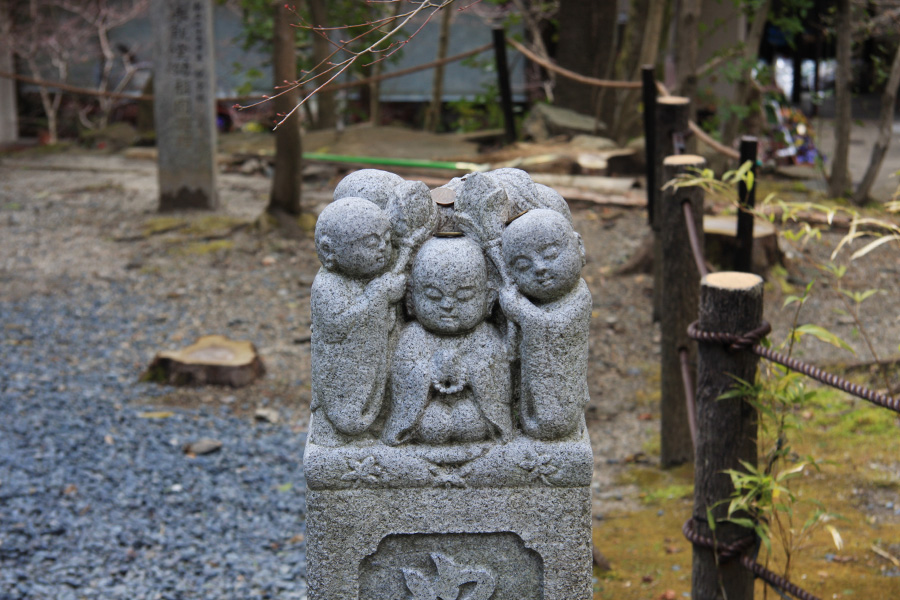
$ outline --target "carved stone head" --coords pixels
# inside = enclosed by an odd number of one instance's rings
[[[337,185],[335,189],[333,199],[338,200],[349,197],[359,197],[367,199],[376,204],[379,208],[386,209],[394,188],[406,181],[401,177],[393,173],[377,169],[362,169],[346,175]]]
[[[323,210],[317,221],[315,231],[315,241],[317,253],[321,262],[326,269],[338,272],[356,279],[370,279],[385,271],[391,261],[391,226],[386,212],[370,201],[362,198],[350,197],[334,201]]]
[[[417,319],[426,329],[435,333],[450,335],[467,332],[483,321],[488,314],[490,301],[486,263],[481,250],[474,242],[464,237],[451,238],[432,238],[424,244],[418,253],[413,264],[411,282],[411,308]]]
[[[511,275],[522,294],[539,303],[549,302],[562,297],[574,288],[578,282],[585,258],[583,242],[565,217],[555,210],[537,209],[528,212],[510,223],[505,230],[502,239],[503,254]]]

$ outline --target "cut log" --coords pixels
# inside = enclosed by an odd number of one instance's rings
[[[208,335],[200,338],[192,345],[176,351],[159,352],[142,376],[141,380],[181,386],[203,385],[207,384],[240,387],[246,386],[265,373],[265,368],[253,344],[249,342],[233,340],[220,335]]]
[[[705,256],[707,260],[721,268],[729,269],[733,267],[733,261],[737,248],[737,215],[705,215],[703,221],[705,248]],[[753,237],[752,272],[764,276],[773,265],[784,265],[784,256],[778,245],[778,236],[775,227],[767,221],[758,219],[754,223]]]

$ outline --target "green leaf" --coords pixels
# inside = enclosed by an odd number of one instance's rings
[[[796,334],[802,335],[807,334],[812,335],[821,341],[828,343],[835,346],[849,351],[856,354],[854,349],[850,345],[835,334],[820,326],[813,324],[805,324],[798,327],[794,330]]]
[[[748,529],[755,529],[756,524],[753,520],[746,518],[732,518],[728,521],[739,526],[744,527]]]

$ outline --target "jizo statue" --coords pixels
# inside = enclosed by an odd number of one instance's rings
[[[307,487],[308,597],[312,600],[418,600],[431,599],[588,600],[591,596],[591,548],[590,487],[594,461],[582,414],[588,401],[587,372],[591,295],[581,276],[585,252],[564,199],[552,189],[534,183],[525,171],[509,169],[466,175],[434,190],[383,171],[367,169],[346,176],[316,223],[315,243],[322,266],[312,285],[312,418],[303,461]]]
[[[533,184],[526,173],[511,168],[454,180],[456,232],[438,232],[438,207],[422,208],[432,197],[393,174],[368,169],[347,177],[336,190],[337,199],[320,214],[315,235],[317,252],[323,265],[312,286],[313,405],[316,423],[311,434],[314,442],[334,447],[358,439],[380,439],[386,444],[445,444],[482,441],[508,442],[517,432],[546,441],[579,434],[588,397],[586,377],[591,296],[580,274],[585,258],[581,238],[572,228],[566,204],[554,191]],[[417,194],[415,211],[423,214],[404,253],[396,232],[411,229],[395,206],[397,197]],[[526,209],[509,220],[511,210]]]

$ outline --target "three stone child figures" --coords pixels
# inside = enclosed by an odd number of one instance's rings
[[[322,266],[313,283],[311,295],[312,327],[313,426],[310,441],[325,446],[341,446],[352,442],[438,445],[492,441],[503,443],[519,435],[547,441],[579,437],[584,426],[583,409],[588,400],[586,376],[591,295],[581,276],[585,253],[580,235],[574,231],[566,202],[551,188],[534,183],[523,170],[504,169],[458,178],[431,192],[422,182],[407,181],[389,172],[367,169],[350,174],[337,185],[333,202],[322,211],[315,229],[316,247]]]

